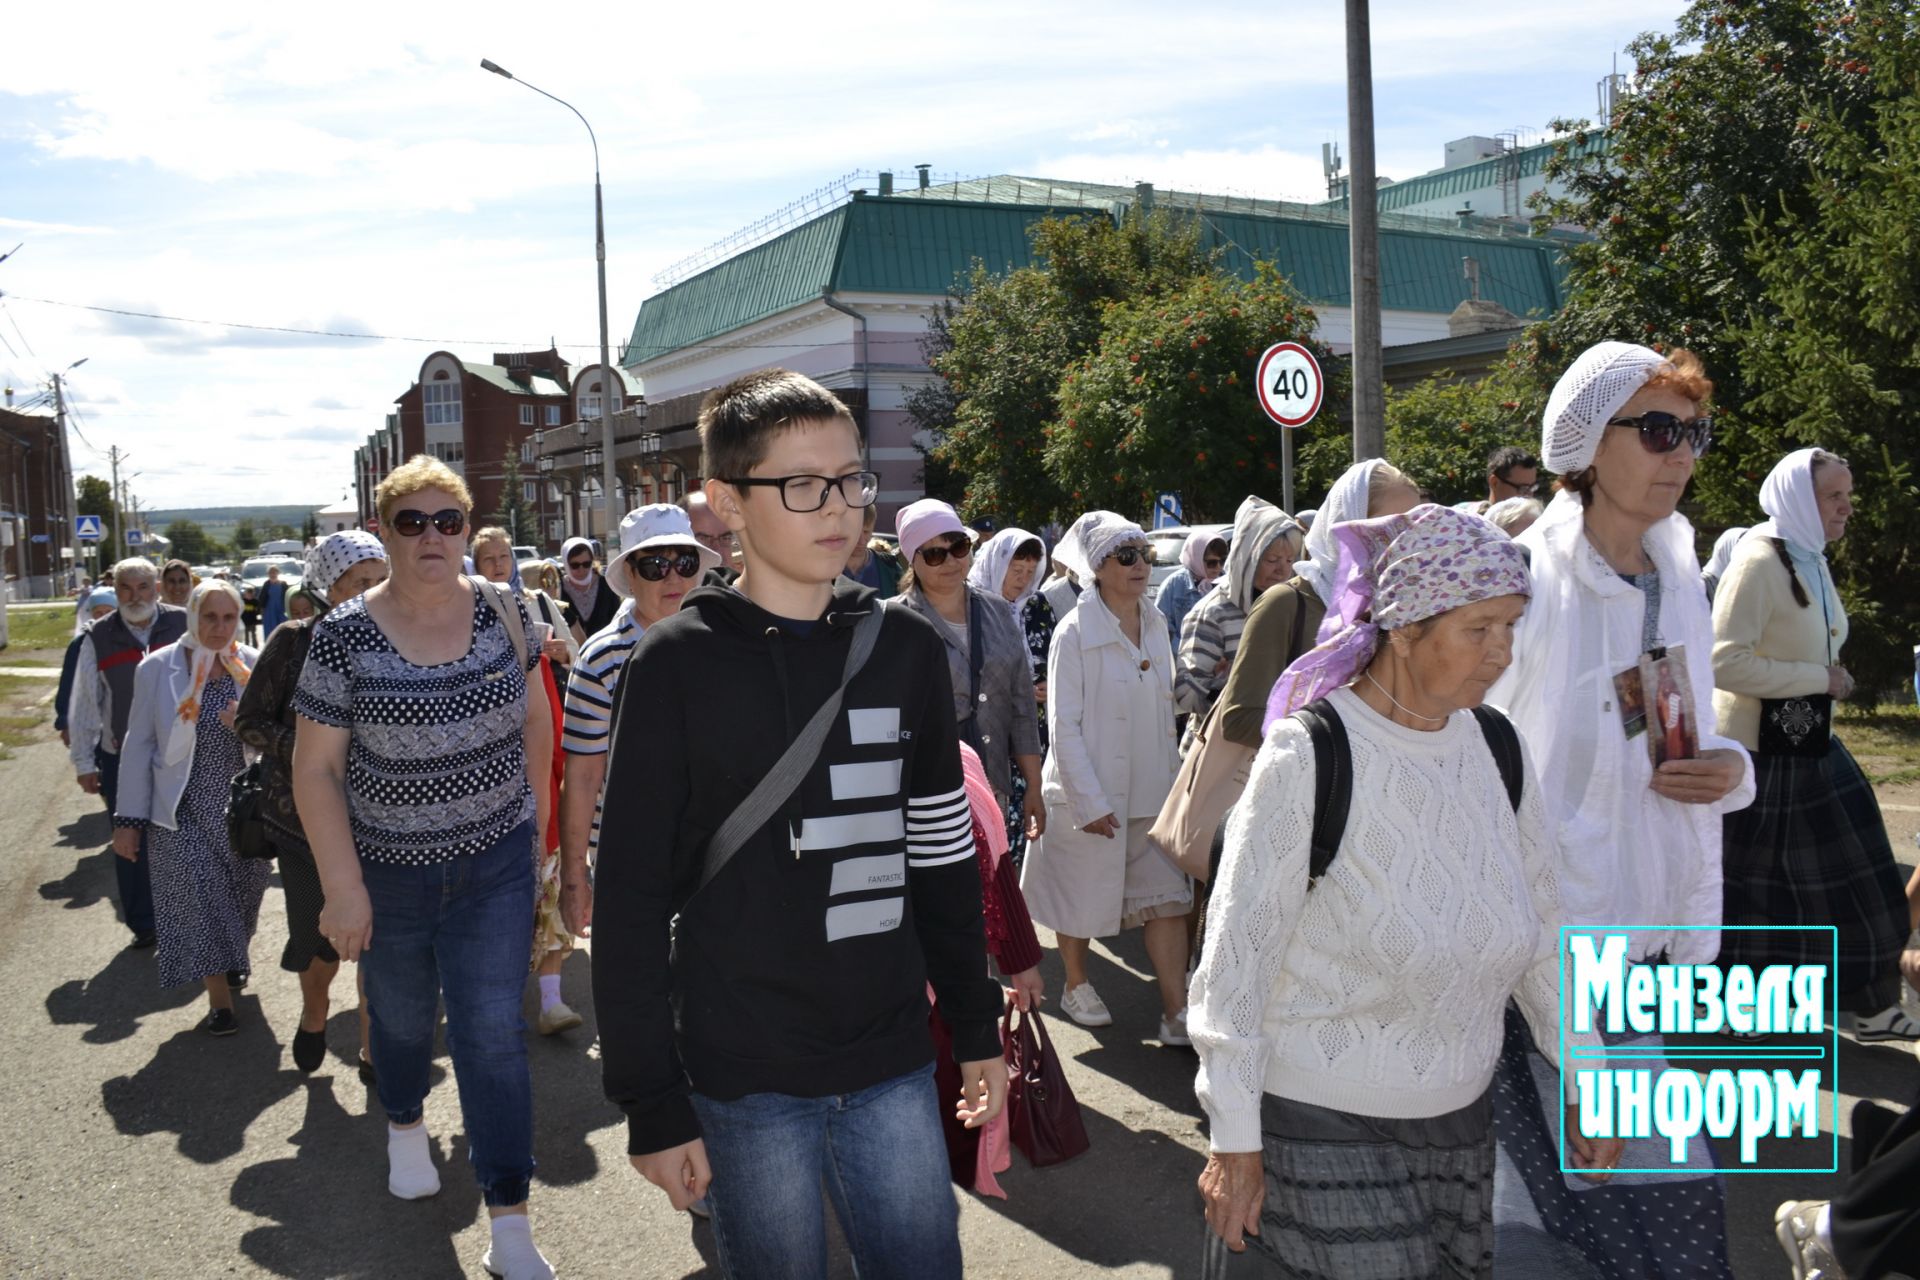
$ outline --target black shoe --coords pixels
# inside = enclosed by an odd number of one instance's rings
[[[153,930],[141,932],[135,931],[132,939],[127,945],[128,950],[143,950],[155,948],[157,941],[157,935]]]
[[[210,1036],[219,1037],[229,1036],[237,1033],[237,1020],[233,1011],[229,1008],[219,1008],[212,1010],[203,1024],[204,1029]]]
[[[358,1074],[361,1081],[370,1086],[377,1084],[374,1064],[363,1052],[357,1059]]]
[[[291,1054],[296,1067],[304,1073],[312,1073],[324,1062],[326,1050],[325,1031],[308,1031],[304,1029],[297,1029],[291,1045]]]
[[[225,974],[230,991],[239,991],[247,986],[250,976],[249,972],[242,970],[232,970]]]

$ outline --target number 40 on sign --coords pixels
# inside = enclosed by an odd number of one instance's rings
[[[1307,348],[1296,342],[1281,342],[1267,349],[1258,363],[1257,386],[1261,406],[1271,419],[1284,428],[1303,427],[1315,417],[1321,406],[1324,394],[1324,381],[1318,361]]]

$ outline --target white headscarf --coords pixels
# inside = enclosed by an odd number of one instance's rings
[[[1225,574],[1215,586],[1244,613],[1251,611],[1256,598],[1254,584],[1260,560],[1277,539],[1300,528],[1298,523],[1279,507],[1250,495],[1242,503],[1236,513]]]
[[[202,694],[216,663],[223,665],[239,690],[244,691],[250,676],[252,654],[238,644],[239,627],[223,651],[206,649],[197,634],[205,599],[213,593],[225,594],[233,600],[237,612],[243,605],[239,590],[223,579],[208,579],[193,587],[187,606],[187,630],[178,643],[190,662],[190,680],[187,694],[177,706],[164,749],[165,762],[171,764],[183,759],[191,750],[197,731]]]
[[[1316,513],[1306,539],[1306,551],[1310,558],[1297,562],[1295,573],[1309,584],[1322,603],[1330,604],[1339,554],[1333,528],[1339,523],[1368,518],[1370,489],[1374,469],[1387,464],[1384,459],[1374,458],[1354,464],[1333,485],[1325,501]]]
[[[1130,541],[1146,542],[1145,532],[1139,525],[1111,511],[1095,510],[1084,514],[1075,521],[1054,551],[1054,560],[1075,574],[1083,586],[1091,586],[1098,568],[1118,547]]]
[[[1814,488],[1813,461],[1819,449],[1807,448],[1788,453],[1771,471],[1761,486],[1759,504],[1770,519],[1751,529],[1755,536],[1779,539],[1787,543],[1790,549],[1810,558],[1823,558],[1827,540]]]
[[[355,564],[368,559],[388,560],[388,552],[377,536],[363,530],[347,530],[334,533],[307,551],[302,588],[311,588],[324,599],[334,583]]]
[[[1041,562],[1025,589],[1009,606],[1017,618],[1029,598],[1037,591],[1047,557],[1047,543],[1039,535],[1017,528],[1007,528],[993,535],[974,553],[973,562],[968,574],[969,584],[991,598],[1004,600],[1002,589],[1008,571],[1019,548],[1029,542],[1038,543],[1041,549]]]
[[[1184,542],[1180,554],[1180,563],[1191,576],[1196,584],[1204,584],[1207,580],[1205,568],[1205,550],[1215,541],[1228,541],[1223,535],[1202,530],[1194,530]]]

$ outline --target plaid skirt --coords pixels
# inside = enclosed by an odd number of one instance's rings
[[[1843,1010],[1875,1013],[1899,999],[1898,957],[1910,933],[1905,891],[1872,788],[1841,740],[1834,738],[1822,758],[1754,754],[1757,794],[1752,806],[1723,818],[1723,924],[1730,926],[1831,925],[1838,929],[1839,971],[1834,982]],[[1833,964],[1832,941],[1828,934],[1730,929],[1722,933],[1721,965]]]
[[[1408,1119],[1373,1118],[1268,1095],[1262,1101],[1263,1161],[1266,1190],[1258,1236],[1246,1236],[1247,1252],[1234,1256],[1208,1228],[1201,1274],[1209,1280],[1450,1280],[1490,1276],[1493,1259],[1492,1203],[1494,1154],[1490,1094],[1442,1116]]]

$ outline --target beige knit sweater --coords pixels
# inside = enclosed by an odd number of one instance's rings
[[[1753,750],[1757,745],[1761,699],[1807,696],[1828,691],[1828,666],[1836,662],[1848,635],[1848,621],[1830,576],[1826,576],[1826,609],[1822,608],[1821,586],[1802,569],[1795,568],[1811,604],[1803,609],[1793,598],[1789,577],[1771,540],[1749,536],[1739,544],[1714,596],[1714,707],[1720,732]]]

